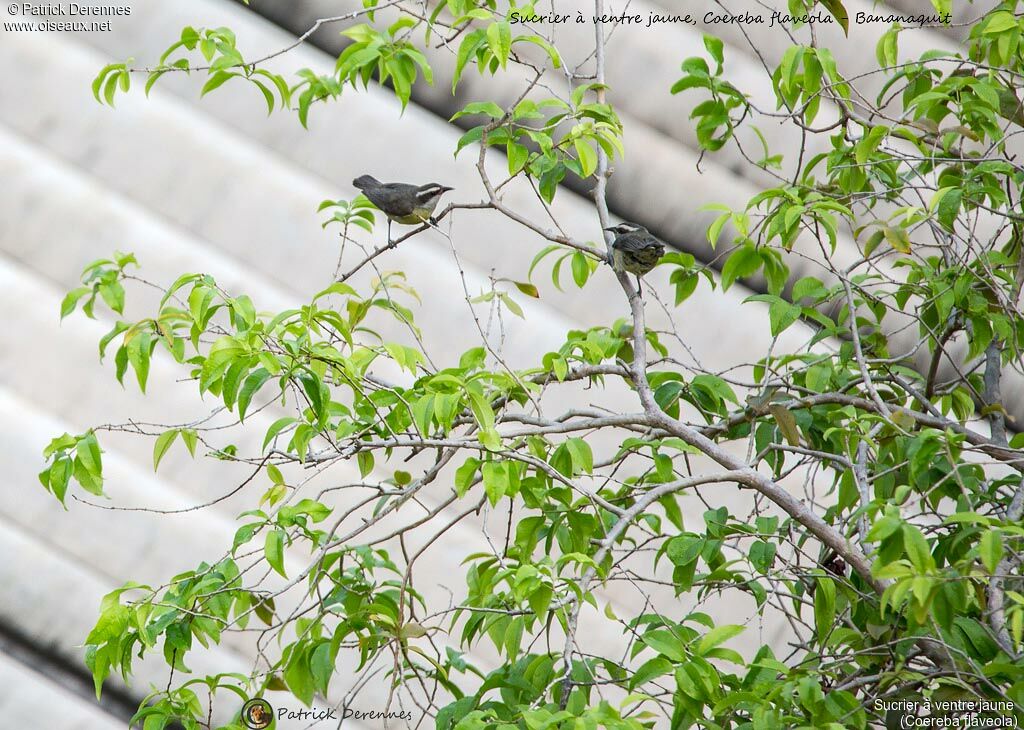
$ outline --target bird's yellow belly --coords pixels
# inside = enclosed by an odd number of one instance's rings
[[[422,223],[430,218],[433,210],[422,208],[414,211],[412,214],[403,216],[389,216],[396,223],[407,225],[412,225]]]

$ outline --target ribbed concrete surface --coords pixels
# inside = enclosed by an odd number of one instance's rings
[[[40,729],[53,730],[122,730],[126,725],[116,720],[88,701],[69,693],[43,676],[32,671],[0,653],[0,684],[6,689],[0,696],[0,714],[6,727],[28,730]]]

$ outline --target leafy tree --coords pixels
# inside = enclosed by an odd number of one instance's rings
[[[721,207],[708,232],[719,273],[676,251],[662,258],[679,308],[698,287],[728,289],[742,279],[762,288],[749,307],[767,307],[773,346],[725,372],[708,372],[680,356],[686,334],[648,329],[644,303],[630,277],[617,273],[625,318],[566,335],[564,344],[528,369],[509,369],[488,342],[455,356],[430,356],[416,329],[412,290],[403,274],[382,275],[362,290],[348,282],[392,246],[374,248],[298,308],[264,314],[245,292],[224,290],[206,273],[187,273],[168,285],[150,317],[117,323],[99,345],[114,353],[115,376],[145,389],[156,350],[227,411],[243,433],[257,410],[277,415],[252,454],[231,445],[231,430],[199,422],[133,430],[152,440],[154,468],[171,447],[247,464],[253,472],[237,489],[252,497],[231,546],[159,587],[130,583],[106,597],[85,647],[98,692],[111,671],[130,677],[134,655],[163,655],[169,682],[146,698],[136,718],[147,728],[212,726],[210,706],[237,708],[245,698],[286,691],[306,705],[328,694],[339,655],[357,656],[362,676],[334,680],[345,691],[380,670],[390,686],[391,708],[412,708],[442,728],[863,727],[885,721],[887,701],[989,701],[989,717],[1020,720],[1024,696],[1024,590],[1020,587],[1024,454],[1001,385],[1021,376],[1022,168],[1013,153],[1024,119],[1016,89],[1024,76],[1021,3],[1007,0],[971,24],[963,52],[932,51],[905,62],[896,55],[905,27],[894,23],[877,44],[877,70],[850,77],[806,24],[776,66],[764,66],[778,104],[764,109],[729,79],[723,41],[705,35],[706,55],[682,61],[682,77],[669,92],[699,98],[691,117],[708,154],[733,144],[769,181],[744,209]],[[364,9],[317,23],[338,25],[349,41],[332,75],[273,73],[262,59],[245,59],[228,28],[186,28],[151,69],[113,63],[100,71],[92,90],[109,105],[144,74],[146,91],[168,72],[201,76],[203,95],[227,83],[252,85],[267,102],[309,124],[317,105],[375,83],[388,85],[405,106],[415,83],[436,81],[424,48],[441,36],[455,57],[453,92],[464,75],[526,72],[528,80],[514,104],[474,101],[457,114],[479,120],[457,144],[477,150],[485,203],[451,203],[397,243],[473,206],[521,223],[525,241],[542,242],[530,272],[551,268],[556,285],[566,269],[577,288],[605,275],[606,245],[557,231],[506,205],[483,163],[488,155],[505,154],[509,178],[528,178],[546,203],[569,175],[593,183],[596,229],[611,225],[604,193],[624,131],[604,82],[606,22],[596,0],[593,75],[577,71],[563,94],[563,56],[538,25],[515,24],[497,1],[447,0],[426,15],[398,0],[386,4],[400,19],[384,28],[370,0]],[[424,550],[486,505],[508,509],[507,535],[464,563],[465,588],[448,606],[425,601],[414,570]],[[103,494],[102,427],[52,440],[40,481],[61,502],[77,491]],[[136,259],[122,254],[91,264],[63,303],[61,316],[105,306],[122,317]],[[743,601],[789,625],[787,642],[739,653],[734,640],[745,630],[698,609],[682,616],[677,598]],[[258,635],[259,656],[250,673],[191,678],[186,661],[193,652],[243,630]],[[346,240],[373,241],[375,211],[363,197],[321,206]],[[515,297],[539,295],[535,284],[496,278],[476,302],[523,317]],[[361,479],[313,494],[301,486],[303,468],[329,469],[357,463]],[[642,612],[618,616],[594,591],[627,583],[650,599]],[[770,149],[755,123],[786,124],[800,141],[796,155]],[[853,33],[842,3],[791,1],[792,13],[824,12]],[[602,392],[620,383],[628,387],[634,408],[601,408]],[[702,526],[683,521],[681,498],[699,494],[707,506]],[[716,505],[724,489],[746,494],[746,515]],[[795,257],[815,259],[820,276],[790,277]],[[621,654],[595,652],[594,633],[621,638]],[[590,386],[590,408],[566,407],[579,384]],[[428,547],[409,555],[400,540],[413,533]],[[404,375],[389,382],[375,372],[385,360]],[[398,323],[405,339],[376,335],[389,320]],[[415,500],[429,491],[439,505],[425,514]],[[751,155],[750,139],[764,143],[763,156]]]

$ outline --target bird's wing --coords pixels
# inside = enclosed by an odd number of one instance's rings
[[[389,183],[365,192],[366,196],[379,208],[394,216],[404,216],[413,214],[416,204],[416,198],[415,194],[418,189],[415,185],[400,183]]]
[[[664,249],[662,242],[651,236],[637,233],[631,233],[619,237],[613,242],[613,247],[623,252],[636,252],[651,249]]]

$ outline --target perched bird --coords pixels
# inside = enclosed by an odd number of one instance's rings
[[[370,175],[363,175],[353,180],[353,185],[363,192],[366,198],[388,217],[388,240],[391,241],[391,221],[406,225],[415,225],[430,221],[441,196],[453,188],[436,183],[430,183],[420,186],[402,183],[382,183]]]
[[[641,225],[629,222],[625,222],[605,229],[616,236],[611,246],[611,264],[615,270],[631,273],[637,276],[638,290],[642,291],[640,277],[651,271],[664,254],[664,244],[652,235]]]

